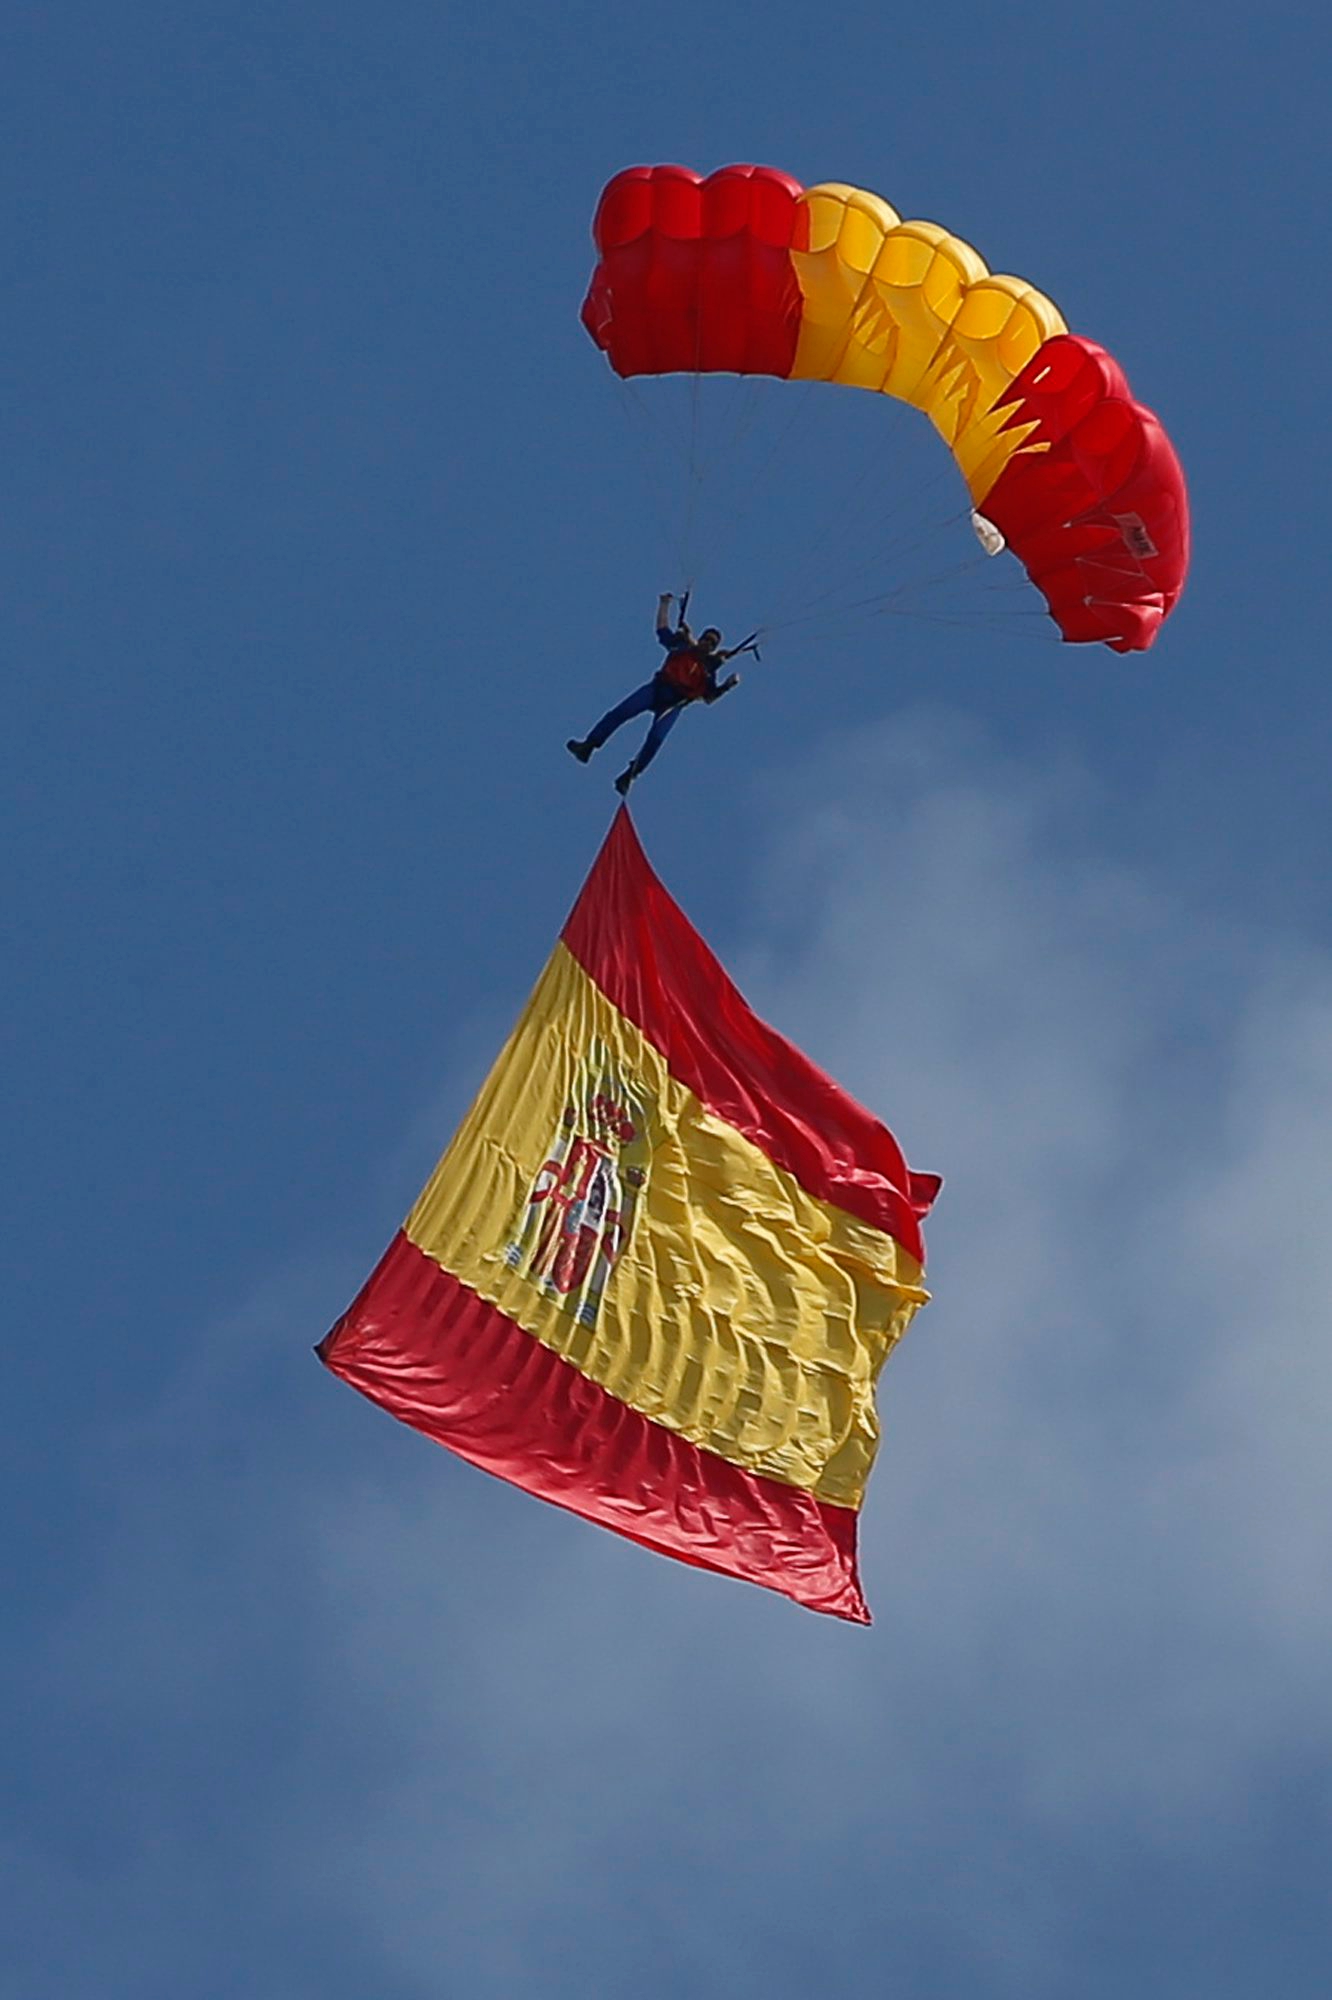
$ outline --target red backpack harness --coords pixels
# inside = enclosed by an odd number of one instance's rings
[[[703,656],[692,645],[671,649],[659,671],[666,680],[688,698],[701,697],[709,688],[709,672]]]

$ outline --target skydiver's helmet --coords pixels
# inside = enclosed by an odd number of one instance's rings
[[[716,628],[708,627],[699,635],[698,644],[700,650],[710,653],[720,650],[722,642],[722,633]]]

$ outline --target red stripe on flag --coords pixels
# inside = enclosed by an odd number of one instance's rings
[[[561,935],[567,949],[616,1008],[634,1023],[663,1056],[672,1074],[712,1110],[795,1178],[806,1191],[889,1234],[921,1264],[925,1259],[920,1223],[941,1185],[936,1176],[912,1174],[891,1132],[788,1041],[757,1017],[651,869],[625,808],[621,808]]]
[[[429,1435],[474,1465],[665,1555],[773,1589],[811,1609],[868,1624],[856,1568],[856,1513],[778,1481],[743,1471],[631,1410],[434,1262],[400,1232],[352,1306],[316,1350],[329,1369],[401,1421]]]

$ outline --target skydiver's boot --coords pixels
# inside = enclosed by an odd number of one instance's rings
[[[594,751],[594,746],[585,740],[577,739],[569,739],[566,744],[567,749],[580,763],[587,764]]]
[[[627,798],[631,786],[637,774],[636,763],[632,763],[614,780],[614,788],[622,798]]]

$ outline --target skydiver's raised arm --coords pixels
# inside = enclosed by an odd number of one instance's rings
[[[675,600],[672,593],[663,593],[659,596],[656,615],[656,635],[660,643],[669,649],[692,642],[693,635],[684,615],[689,593],[687,591],[679,601],[679,612],[674,627],[670,622],[670,607]]]
[[[658,600],[655,623],[656,636],[663,645],[669,646],[674,643],[675,635],[670,623],[670,608],[674,600],[672,593],[662,593]]]

